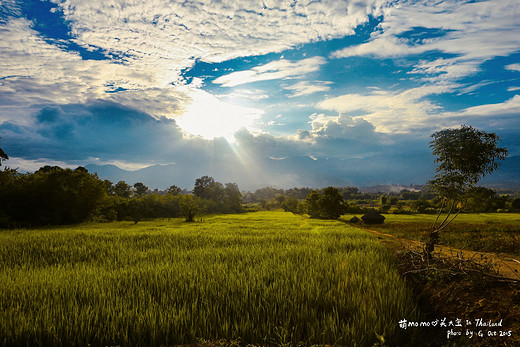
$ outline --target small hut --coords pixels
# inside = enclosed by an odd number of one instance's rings
[[[383,224],[385,219],[384,215],[383,217],[379,212],[372,208],[364,215],[360,218],[362,219],[364,224]]]
[[[356,216],[352,217],[349,221],[349,223],[357,223],[361,221],[361,219]]]

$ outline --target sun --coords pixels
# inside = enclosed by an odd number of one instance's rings
[[[200,90],[191,93],[192,103],[186,108],[186,112],[177,119],[177,123],[185,132],[193,135],[197,135],[209,140],[220,137],[224,137],[229,143],[235,143],[234,134],[241,128],[251,129],[256,121],[261,117],[263,111],[258,109],[227,103],[208,93]]]

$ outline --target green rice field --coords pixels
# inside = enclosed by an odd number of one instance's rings
[[[439,233],[440,244],[448,246],[476,251],[493,252],[502,252],[520,255],[520,213],[496,213],[468,214],[464,213],[459,215],[448,227]],[[400,214],[385,214],[385,224],[366,226],[373,229],[399,237],[424,242],[428,240],[430,230],[437,215],[419,214],[408,215]],[[340,220],[347,221],[354,215],[343,215]],[[444,219],[446,215],[441,215],[439,222]]]
[[[356,346],[371,346],[383,338],[390,343],[411,337],[399,336],[398,321],[404,317],[410,319],[417,315],[417,308],[412,296],[393,266],[391,255],[368,233],[338,221],[314,220],[284,212],[257,212],[238,215],[207,216],[201,222],[185,223],[180,219],[80,225],[69,227],[0,231],[0,346],[107,346],[164,346],[222,340],[263,345],[297,345],[330,344]]]

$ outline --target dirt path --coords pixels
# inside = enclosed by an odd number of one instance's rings
[[[483,262],[491,262],[496,268],[502,277],[515,280],[520,280],[520,261],[517,256],[505,253],[497,253],[481,252],[468,250],[464,250],[440,245],[436,245],[436,251],[442,256],[450,257],[457,256],[463,257],[465,259],[471,259]],[[410,248],[422,251],[424,244],[423,242],[416,241],[395,236],[364,227],[359,226],[360,229],[367,231],[377,236],[385,243],[392,247],[400,249]]]

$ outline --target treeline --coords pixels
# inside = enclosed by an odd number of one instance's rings
[[[327,213],[317,213],[317,208],[312,208],[320,198],[336,201],[337,208],[345,213],[362,213],[369,209],[374,208],[383,213],[407,214],[418,213],[437,213],[442,203],[442,199],[427,190],[416,190],[412,191],[404,189],[397,193],[361,192],[357,187],[342,187],[338,188],[330,187],[316,190],[309,188],[293,188],[286,190],[267,187],[252,192],[244,193],[244,202],[249,205],[256,205],[259,209],[270,210],[282,209],[296,213],[305,213],[312,216],[325,215]],[[495,190],[484,187],[473,187],[467,191],[462,201],[463,207],[463,212],[472,213],[495,212],[520,212],[520,199],[519,194],[498,194]]]
[[[442,202],[440,198],[426,191],[408,191],[386,194],[360,192],[356,187],[329,187],[319,190],[308,188],[293,188],[286,190],[269,187],[242,194],[235,183],[223,184],[206,175],[196,179],[192,193],[173,185],[164,191],[151,190],[139,181],[132,186],[123,181],[113,183],[88,172],[85,168],[65,169],[55,166],[46,166],[33,173],[20,173],[14,169],[6,168],[0,172],[0,227],[14,227],[73,224],[91,220],[96,221],[131,220],[137,222],[143,219],[184,217],[188,222],[205,213],[238,213],[246,211],[283,209],[298,214],[307,214],[314,218],[336,218],[345,213],[360,214],[373,207],[383,213],[436,213]],[[520,212],[520,198],[509,195],[499,195],[492,188],[476,187],[469,190],[463,200],[463,212]]]
[[[173,185],[164,192],[152,191],[140,181],[132,186],[123,181],[115,183],[101,179],[95,174],[90,174],[83,166],[76,169],[62,168],[55,166],[46,166],[33,173],[20,173],[14,169],[6,168],[0,172],[0,227],[23,227],[49,225],[73,224],[91,220],[98,221],[131,220],[137,222],[143,219],[184,217],[188,222],[205,213],[237,213],[243,211],[241,194],[237,185],[233,183],[222,184],[207,176],[196,179],[192,195]]]

